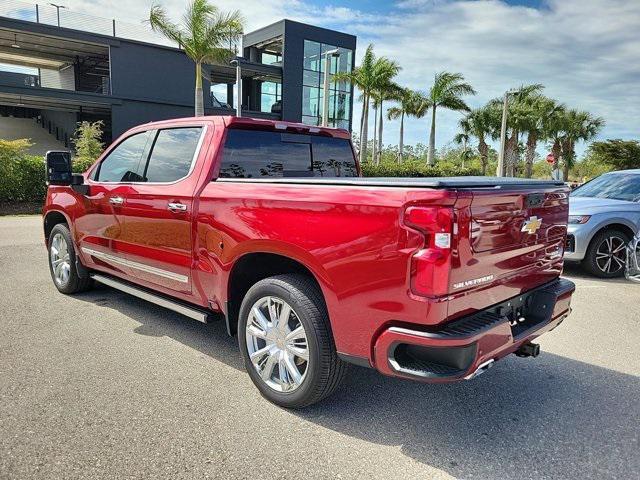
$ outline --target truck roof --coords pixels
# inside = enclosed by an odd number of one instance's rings
[[[337,138],[350,139],[351,136],[348,130],[328,127],[323,127],[294,122],[246,117],[226,116],[216,116],[184,117],[159,121],[146,123],[145,126],[153,126],[164,127],[177,124],[207,121],[212,121],[216,123],[222,122],[226,128],[240,128],[262,130],[273,130],[293,133],[308,134],[317,134]]]

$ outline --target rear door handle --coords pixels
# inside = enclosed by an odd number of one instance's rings
[[[124,204],[124,197],[114,196],[109,198],[109,203],[113,205],[120,205]]]
[[[171,211],[174,212],[183,212],[187,211],[187,205],[180,203],[175,203],[171,202],[173,203],[169,203],[167,208]]]

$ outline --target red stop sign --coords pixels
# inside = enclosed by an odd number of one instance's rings
[[[551,153],[549,153],[546,157],[546,161],[551,164],[555,163],[555,158],[553,154]]]

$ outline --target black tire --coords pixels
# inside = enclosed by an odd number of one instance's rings
[[[606,272],[603,268],[607,266],[606,259],[598,253],[607,248],[607,241],[612,242],[617,249],[619,245],[624,244],[625,248],[630,241],[630,237],[625,232],[615,229],[606,229],[599,232],[592,238],[583,261],[583,266],[587,271],[595,276],[602,278],[614,278],[624,276],[624,263],[626,260],[626,249],[620,250],[611,261],[611,264],[616,266],[616,268],[609,267]],[[622,262],[622,267],[619,263]]]
[[[287,408],[301,408],[317,403],[334,392],[346,374],[347,364],[338,358],[325,305],[317,285],[307,276],[296,274],[286,274],[267,278],[258,282],[250,288],[243,300],[240,310],[238,325],[238,338],[240,350],[249,376],[264,397],[275,404]],[[246,328],[252,306],[264,297],[276,297],[288,303],[304,328],[307,338],[309,359],[306,365],[306,372],[302,381],[295,390],[288,392],[278,391],[271,387],[263,380],[250,359],[246,339]]]
[[[48,249],[49,266],[52,279],[55,286],[61,293],[70,294],[86,291],[93,287],[93,280],[87,276],[83,279],[78,273],[76,263],[76,255],[70,231],[66,224],[56,224],[53,228],[49,236]],[[54,241],[57,235],[61,235],[64,239],[66,243],[68,255],[68,277],[63,281],[57,280],[52,261]]]

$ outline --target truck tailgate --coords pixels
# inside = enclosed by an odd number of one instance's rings
[[[507,187],[499,190],[491,189],[476,189],[472,191],[461,191],[457,205],[459,233],[456,252],[454,252],[450,275],[450,287],[449,318],[453,318],[479,310],[556,279],[562,273],[562,257],[567,228],[568,212],[568,192],[565,188],[549,187],[544,189]]]

